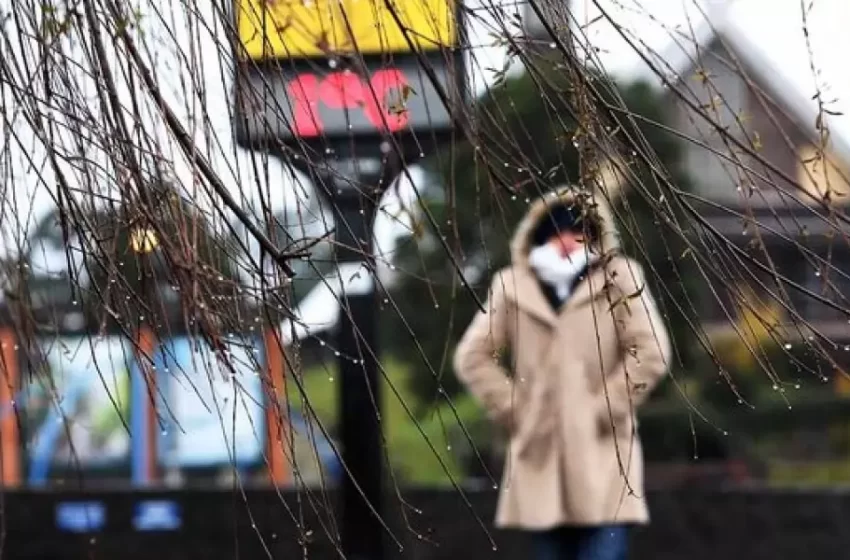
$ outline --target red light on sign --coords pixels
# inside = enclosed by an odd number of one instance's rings
[[[367,83],[353,72],[343,71],[332,73],[320,80],[315,74],[301,73],[287,84],[287,92],[293,107],[293,133],[300,137],[316,137],[323,133],[324,126],[317,108],[320,102],[330,109],[361,109],[368,120],[375,129],[384,132],[396,132],[408,126],[409,116],[407,111],[387,106],[387,97],[394,92],[401,100],[404,91],[409,85],[406,77],[402,71],[395,69],[383,69],[375,72]]]

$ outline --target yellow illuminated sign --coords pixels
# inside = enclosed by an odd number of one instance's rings
[[[238,7],[238,28],[240,39],[247,55],[252,59],[324,57],[334,53],[353,53],[372,54],[410,52],[409,39],[418,49],[431,50],[457,45],[455,0],[236,0]],[[392,12],[397,14],[402,26],[397,24]]]

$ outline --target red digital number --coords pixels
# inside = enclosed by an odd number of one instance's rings
[[[394,97],[403,98],[402,90],[409,86],[404,73],[396,69],[385,69],[375,72],[367,84],[355,73],[344,71],[332,73],[321,81],[313,74],[301,74],[288,83],[287,89],[293,108],[293,133],[300,137],[316,137],[323,133],[324,127],[317,109],[319,101],[332,109],[362,109],[369,122],[376,130],[394,132],[405,128],[409,121],[408,111],[386,106],[387,96],[396,91]]]
[[[288,94],[292,102],[295,133],[300,136],[317,136],[321,134],[323,128],[318,113],[313,111],[317,103],[319,88],[319,80],[315,75],[303,74],[297,77],[288,84]]]

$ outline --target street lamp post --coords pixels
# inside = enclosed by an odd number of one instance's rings
[[[382,490],[384,457],[380,416],[381,387],[378,363],[377,311],[378,307],[375,280],[375,259],[373,249],[373,226],[377,205],[383,191],[384,181],[389,178],[386,166],[373,164],[373,160],[343,159],[334,163],[332,175],[326,181],[335,218],[336,240],[336,256],[338,263],[362,263],[356,278],[340,277],[339,318],[336,344],[339,357],[340,425],[339,429],[344,469],[340,495],[342,512],[342,548],[348,557],[357,560],[379,560],[383,559]]]
[[[297,17],[289,3],[272,3],[261,0],[236,0],[242,59],[236,66],[234,131],[237,142],[245,148],[273,152],[318,180],[335,215],[336,258],[340,264],[362,263],[354,278],[339,277],[340,308],[336,344],[339,355],[340,424],[339,428],[345,473],[341,490],[342,525],[341,544],[346,558],[357,560],[382,560],[384,536],[382,484],[384,458],[380,416],[381,402],[377,339],[377,309],[372,230],[379,199],[400,168],[452,141],[466,102],[462,2],[451,0],[403,0],[397,4],[371,0],[366,6],[355,6],[347,0],[333,3],[334,9],[322,10],[313,2],[313,23],[297,30],[286,23]],[[349,25],[351,16],[359,25]]]

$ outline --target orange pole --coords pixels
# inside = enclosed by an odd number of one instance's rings
[[[18,356],[15,347],[17,343],[17,338],[13,329],[3,327],[0,331],[0,385],[0,401],[4,410],[0,419],[0,478],[0,484],[5,487],[16,487],[20,485],[21,481],[20,440],[16,411],[13,406],[13,399],[18,390],[20,375]]]
[[[148,450],[146,479],[152,482],[156,480],[158,472],[157,466],[157,453],[158,429],[156,409],[157,383],[156,374],[152,366],[157,341],[154,332],[147,326],[141,326],[137,334],[136,351],[147,389],[146,401],[147,405],[146,411],[147,445]]]
[[[288,432],[288,423],[286,407],[285,361],[280,334],[271,326],[265,330],[264,339],[267,378],[269,383],[269,394],[273,397],[266,403],[267,439],[266,449],[269,467],[269,474],[272,481],[276,486],[281,486],[289,482],[289,472],[285,450]]]

